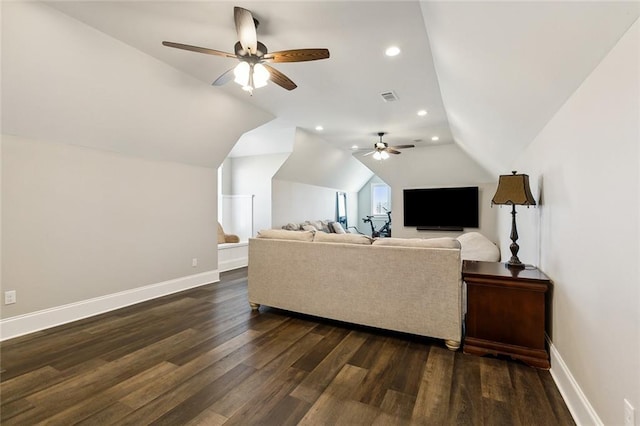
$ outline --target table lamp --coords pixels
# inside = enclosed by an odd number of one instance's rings
[[[512,175],[500,175],[497,190],[491,202],[494,205],[512,205],[512,227],[510,237],[512,241],[510,248],[512,255],[506,266],[510,268],[523,268],[526,266],[519,259],[517,255],[519,248],[517,242],[518,236],[516,224],[516,205],[536,205],[535,200],[531,193],[529,185],[529,176],[525,174],[519,174],[515,171],[512,171]]]

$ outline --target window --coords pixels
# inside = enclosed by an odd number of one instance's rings
[[[372,215],[386,215],[387,211],[391,211],[391,189],[388,185],[376,183],[371,185],[371,209]]]

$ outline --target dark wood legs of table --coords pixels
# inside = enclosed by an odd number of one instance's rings
[[[543,369],[549,369],[550,365],[547,350],[538,350],[526,348],[519,346],[493,342],[481,339],[471,338],[466,338],[463,350],[464,353],[478,355],[505,355],[509,356],[513,359],[519,360],[530,366]]]

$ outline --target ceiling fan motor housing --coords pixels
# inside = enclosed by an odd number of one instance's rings
[[[267,47],[262,43],[258,41],[257,44],[257,51],[255,55],[252,55],[244,49],[239,41],[235,43],[234,48],[235,53],[237,56],[245,58],[254,57],[261,59],[268,51]]]

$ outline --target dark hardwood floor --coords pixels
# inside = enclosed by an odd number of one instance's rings
[[[538,370],[510,360],[477,357],[447,350],[440,341],[368,329],[262,308],[260,314],[249,310],[246,289],[246,268],[222,274],[220,282],[4,342],[0,345],[2,369],[1,386],[1,424],[8,425],[56,424],[117,425],[163,424],[172,425],[335,425],[397,425],[412,424],[447,425],[568,425],[574,423],[548,371]]]

